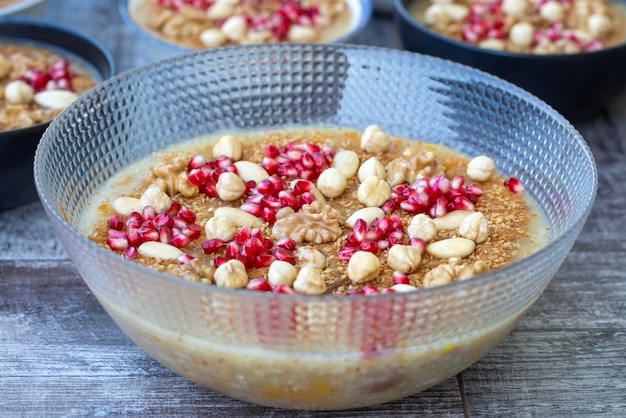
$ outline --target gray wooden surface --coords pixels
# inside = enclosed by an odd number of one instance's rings
[[[574,248],[544,294],[508,338],[478,362],[457,376],[424,392],[399,401],[362,410],[319,413],[294,412],[256,406],[236,401],[191,384],[158,364],[139,349],[115,325],[87,289],[56,238],[38,202],[0,214],[0,416],[118,416],[122,415],[161,416],[389,416],[599,416],[614,417],[626,415],[626,186],[626,95],[595,119],[575,123],[591,147],[599,165],[599,194],[591,216]],[[96,37],[111,50],[121,72],[146,61],[145,50],[129,29],[123,26],[114,0],[49,0],[43,17],[69,25]],[[399,47],[390,18],[378,15],[355,42],[382,46]]]

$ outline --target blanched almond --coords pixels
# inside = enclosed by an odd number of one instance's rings
[[[381,208],[377,207],[366,207],[356,211],[346,219],[346,224],[352,228],[358,219],[363,219],[367,223],[368,227],[374,219],[382,217],[386,214]]]
[[[70,91],[64,90],[48,90],[39,92],[34,95],[34,101],[41,106],[52,109],[62,109],[66,107],[73,102],[78,98],[77,94]]]
[[[140,200],[135,198],[127,197],[123,196],[118,198],[113,201],[112,206],[116,213],[126,216],[130,215],[130,213],[135,212],[141,212],[141,207]]]
[[[171,245],[157,241],[149,241],[141,244],[137,249],[139,254],[149,257],[154,258],[167,260],[168,259],[177,259],[183,252],[179,249]]]
[[[469,210],[455,210],[447,213],[446,215],[439,217],[433,219],[435,226],[438,231],[445,230],[454,230],[458,228],[465,218],[466,218],[476,212]]]
[[[265,169],[261,166],[255,163],[248,161],[238,161],[234,162],[234,164],[238,170],[238,174],[245,183],[251,180],[255,181],[257,184],[261,181],[269,177],[269,175]]]
[[[438,258],[448,258],[457,257],[462,258],[468,256],[474,251],[475,247],[474,241],[464,238],[451,238],[447,239],[436,241],[427,245],[426,250],[431,256]]]
[[[256,217],[240,209],[232,207],[220,207],[215,210],[214,217],[221,217],[229,219],[232,223],[239,227],[247,226],[252,227],[258,227],[262,225],[262,222]]]

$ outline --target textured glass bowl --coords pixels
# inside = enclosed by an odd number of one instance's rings
[[[584,140],[566,120],[541,101],[506,82],[457,64],[407,52],[355,46],[277,44],[273,45],[225,48],[179,56],[132,70],[103,83],[86,94],[57,117],[43,137],[35,158],[36,184],[48,216],[75,265],[94,294],[127,335],[161,363],[194,382],[241,400],[285,408],[330,409],[361,407],[404,397],[432,386],[469,366],[505,337],[543,291],[563,261],[579,233],[594,200],[597,182],[594,160]],[[394,135],[445,143],[466,153],[491,155],[503,173],[517,175],[543,210],[552,232],[552,243],[536,253],[505,268],[464,281],[411,293],[355,297],[310,297],[232,290],[190,282],[153,271],[101,248],[77,232],[78,222],[89,198],[102,183],[135,160],[175,142],[216,131],[300,125],[328,124],[361,129],[374,122]]]

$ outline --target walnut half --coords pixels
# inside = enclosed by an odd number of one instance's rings
[[[340,237],[342,232],[340,222],[343,218],[340,212],[328,205],[318,201],[316,201],[308,205],[304,205],[301,210],[277,220],[272,229],[272,233],[277,239],[286,238],[291,238],[297,243],[309,242],[319,244],[334,242]]]

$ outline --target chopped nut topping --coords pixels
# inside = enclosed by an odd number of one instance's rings
[[[316,244],[328,243],[337,240],[341,235],[340,221],[343,217],[340,212],[329,205],[315,201],[312,204],[304,205],[300,211],[277,220],[272,229],[273,235],[278,238],[289,238],[298,243],[308,242]]]

